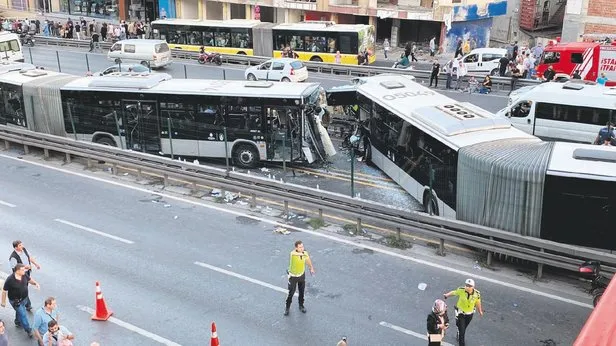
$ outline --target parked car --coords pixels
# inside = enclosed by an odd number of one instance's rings
[[[494,76],[499,74],[499,61],[502,57],[507,55],[507,49],[501,48],[478,48],[473,50],[469,53],[461,57],[455,59],[454,67],[456,67],[458,62],[462,59],[467,69],[468,73],[488,73]],[[447,74],[447,69],[451,60],[443,66],[442,71]]]
[[[308,71],[305,65],[300,60],[289,58],[278,58],[269,60],[259,65],[249,67],[245,71],[245,78],[248,80],[263,80],[289,82],[302,82],[308,79]]]
[[[95,76],[103,76],[111,73],[118,72],[128,72],[143,73],[147,73],[151,72],[149,68],[141,64],[125,64],[118,64],[112,65],[103,70],[92,74]]]

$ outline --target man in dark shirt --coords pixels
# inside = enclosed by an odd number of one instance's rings
[[[38,283],[26,275],[26,268],[24,264],[16,264],[14,273],[8,276],[4,283],[0,306],[4,307],[6,306],[7,294],[8,296],[9,302],[16,312],[16,323],[18,326],[22,326],[30,338],[34,337],[26,313],[26,305],[29,301],[28,292],[28,284],[33,284],[37,289],[41,289]]]
[[[433,80],[435,83],[435,88],[439,87],[438,86],[438,78],[440,71],[440,65],[438,61],[438,60],[435,59],[433,63],[431,72],[430,81],[430,85],[428,86],[432,87]]]
[[[576,70],[572,76],[572,79],[576,79],[580,80],[582,79],[580,74],[579,72],[581,71],[577,70]]]
[[[499,61],[499,73],[500,77],[505,77],[505,76],[509,62],[507,55],[504,55]]]

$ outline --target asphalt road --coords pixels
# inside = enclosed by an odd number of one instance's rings
[[[24,47],[25,60],[39,66],[58,71],[58,60],[61,72],[84,76],[88,70],[93,71],[101,71],[114,63],[108,60],[105,53],[89,53],[84,49],[48,46],[36,46],[32,48]],[[219,67],[211,65],[200,65],[195,61],[184,61],[178,60],[168,67],[159,71],[168,73],[175,78],[224,79],[244,79],[244,67],[237,65],[224,65]],[[490,111],[495,112],[505,107],[507,102],[506,94],[499,95],[495,94],[489,95],[471,94],[454,91],[446,91],[442,88],[442,92],[456,100],[464,102],[470,102]],[[335,75],[311,73],[308,81],[320,83],[326,88],[347,84],[350,78]],[[441,87],[445,87],[443,81]]]
[[[578,289],[562,282],[534,282],[518,271],[475,269],[473,260],[449,254],[445,257],[434,256],[431,249],[418,246],[408,250],[396,250],[346,234],[324,231],[312,232],[298,227],[289,235],[274,234],[271,220],[255,211],[245,212],[226,205],[151,193],[146,185],[131,184],[122,176],[113,184],[100,181],[109,178],[108,173],[92,173],[75,163],[67,165],[25,157],[35,163],[0,155],[0,241],[8,258],[12,240],[21,239],[43,267],[33,275],[42,285],[41,291],[31,290],[36,307],[49,295],[57,297],[62,315],[60,321],[77,335],[77,345],[86,345],[95,340],[105,345],[203,345],[208,343],[210,323],[215,320],[222,345],[332,345],[345,334],[352,345],[424,345],[425,319],[434,299],[450,289],[460,286],[470,274],[474,277],[481,292],[486,315],[482,318],[476,316],[468,331],[468,345],[546,345],[550,340],[559,345],[570,345],[591,311],[589,298]],[[283,316],[288,255],[296,239],[302,239],[314,262],[317,275],[307,278],[306,314],[299,313],[295,300],[289,317]],[[119,321],[93,322],[83,306],[93,307],[95,280],[100,280],[107,304]],[[0,315],[7,323],[13,346],[32,345],[23,332],[13,327],[11,308],[0,310]],[[454,329],[445,337],[448,343],[455,343]],[[450,301],[450,315],[454,304]]]

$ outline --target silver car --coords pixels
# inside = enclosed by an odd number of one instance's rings
[[[141,64],[132,64],[129,63],[125,64],[116,64],[110,66],[104,70],[93,74],[95,76],[103,76],[111,73],[118,72],[126,72],[143,73],[147,73],[152,72],[147,67]]]

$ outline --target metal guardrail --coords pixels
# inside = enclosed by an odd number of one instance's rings
[[[386,67],[373,66],[345,65],[307,61],[303,63],[310,71],[327,74],[358,77],[369,76],[386,73],[391,73],[411,75],[420,81],[426,82],[429,81],[431,72],[427,70],[419,70],[401,69]],[[64,39],[44,36],[36,36],[36,43],[38,44],[82,48],[89,48],[89,40]],[[256,65],[272,58],[266,57],[240,55],[223,55],[222,59],[223,63],[232,64]],[[511,77],[504,77],[494,76],[492,79],[494,91],[510,91]],[[172,57],[177,59],[196,60],[200,53],[176,49],[172,49]],[[516,87],[541,84],[538,80],[519,79],[516,83]],[[463,84],[467,82],[468,78],[472,76],[481,80],[485,77],[485,74],[469,74],[462,79]],[[108,42],[101,42],[100,45],[103,50],[107,50],[111,47],[112,43]],[[439,82],[445,83],[446,76],[442,73],[439,77]]]
[[[236,191],[251,197],[251,207],[256,207],[256,196],[283,202],[285,215],[288,215],[289,203],[312,211],[321,218],[324,210],[330,210],[338,215],[357,220],[357,229],[361,230],[362,222],[372,222],[402,233],[414,235],[418,234],[440,240],[439,253],[444,255],[444,245],[446,241],[466,245],[472,248],[487,251],[487,264],[491,265],[493,253],[501,254],[533,262],[538,264],[537,276],[542,277],[543,264],[576,272],[583,260],[594,260],[602,263],[602,268],[612,272],[616,271],[616,255],[577,246],[563,244],[541,239],[523,236],[504,231],[458,221],[428,215],[423,213],[406,211],[375,202],[298,185],[278,181],[257,176],[188,162],[86,142],[0,125],[0,139],[4,140],[6,149],[10,148],[11,142],[23,145],[25,153],[29,154],[29,147],[41,148],[48,159],[50,152],[65,153],[67,163],[75,157],[86,158],[89,167],[93,161],[104,161],[113,165],[112,174],[117,174],[118,166],[136,170],[139,174],[146,172],[164,177],[164,186],[168,185],[170,179],[210,186],[226,191]]]

